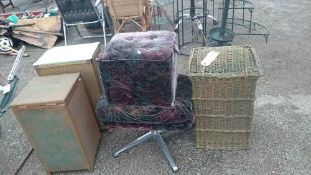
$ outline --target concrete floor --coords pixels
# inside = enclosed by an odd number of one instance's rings
[[[292,0],[283,1],[279,0],[263,0],[259,1],[252,1],[256,6],[255,20],[265,25],[269,30],[271,35],[267,45],[263,37],[236,37],[234,44],[245,44],[253,46],[261,60],[264,75],[258,82],[256,95],[254,120],[252,126],[252,149],[239,151],[216,151],[195,149],[194,141],[195,135],[193,130],[168,133],[164,134],[164,138],[180,168],[179,174],[244,175],[306,175],[311,174],[311,81],[311,59],[309,59],[311,52],[311,10],[311,2],[307,0],[296,1]],[[112,133],[103,133],[102,140],[100,144],[95,162],[95,173],[90,173],[83,171],[63,172],[58,174],[173,174],[155,142],[149,142],[116,159],[112,157],[113,152],[123,145],[137,138],[143,132],[128,132],[124,130],[116,130]],[[0,119],[1,128],[0,143],[0,174],[6,175],[11,174],[30,148],[29,143],[22,130],[11,111]],[[23,60],[19,74],[21,80],[18,88],[18,92],[36,75],[32,65],[46,50],[27,45],[27,52],[31,55]],[[45,174],[44,170],[37,157],[33,153],[18,174],[22,175]],[[0,55],[0,72],[6,76],[14,61],[14,57]],[[99,41],[98,39],[92,40],[83,40],[77,37],[74,32],[70,32],[70,39],[69,43],[74,44],[88,42]],[[185,57],[179,57],[179,64],[181,73]],[[16,2],[24,8],[22,1]],[[63,45],[62,39],[56,45]],[[34,8],[34,3],[27,6]]]

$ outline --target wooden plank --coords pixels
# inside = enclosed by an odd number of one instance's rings
[[[33,32],[29,32],[21,31],[15,32],[13,33],[13,37],[34,45],[39,47],[46,48],[52,48],[55,44],[57,40],[58,36],[52,35],[53,34],[49,34],[33,33],[36,32],[48,32],[59,33],[61,29],[61,20],[59,16],[58,16],[53,17],[38,18],[30,19],[21,19],[18,24],[19,25],[27,24],[32,23],[36,23],[32,26],[29,26],[19,27],[16,29],[31,31],[35,31]]]

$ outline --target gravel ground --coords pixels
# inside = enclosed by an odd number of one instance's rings
[[[164,138],[181,170],[176,174],[197,174],[230,175],[236,174],[247,175],[253,174],[258,175],[266,174],[273,175],[304,175],[311,174],[311,85],[310,52],[311,44],[311,1],[307,0],[296,1],[292,0],[283,1],[279,0],[263,0],[254,2],[256,9],[254,16],[256,21],[265,25],[269,30],[271,35],[267,45],[262,37],[236,37],[235,44],[247,44],[254,47],[261,60],[264,76],[258,81],[252,137],[253,144],[251,149],[242,151],[222,151],[200,150],[195,148],[194,139],[194,130],[165,133]],[[104,131],[95,162],[95,173],[85,171],[63,172],[58,174],[173,174],[156,143],[149,142],[136,148],[116,159],[112,157],[112,153],[125,144],[133,140],[143,133],[139,132],[129,132],[119,129],[110,134]],[[0,143],[0,174],[6,175],[11,174],[30,148],[29,143],[14,115],[10,111],[0,119],[1,128]],[[17,92],[21,90],[32,77],[36,75],[32,65],[46,50],[30,46],[26,47],[31,56],[24,59],[19,74],[21,79]],[[23,175],[38,174],[45,174],[44,170],[35,154],[31,155],[19,173]],[[15,57],[7,56],[0,56],[0,72],[6,75],[13,63]],[[90,42],[94,40],[82,40],[73,36],[69,43]],[[25,6],[21,1],[16,2],[22,9],[28,7],[34,8],[36,4],[27,3]],[[179,57],[180,72],[182,72],[184,57]],[[63,40],[56,44],[63,45]],[[71,31],[70,36],[77,35]]]

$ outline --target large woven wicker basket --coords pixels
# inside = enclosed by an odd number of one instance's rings
[[[193,96],[194,110],[196,117],[196,146],[199,148],[236,150],[237,149],[246,149],[250,147],[251,124],[252,120],[255,95],[256,83],[257,79],[262,75],[261,70],[259,67],[257,59],[252,48],[248,46],[225,46],[227,47],[205,48],[196,48],[192,50],[186,69],[187,74],[190,76],[193,87]],[[201,62],[211,50],[219,51],[220,53],[215,61],[208,66],[202,66]]]

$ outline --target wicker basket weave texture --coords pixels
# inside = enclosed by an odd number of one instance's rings
[[[196,144],[198,148],[221,149],[247,149],[250,145],[250,139],[251,125],[253,114],[256,84],[257,79],[262,75],[261,70],[259,66],[257,58],[252,48],[248,46],[226,46],[228,47],[210,48],[197,48],[193,49],[186,68],[187,74],[190,75],[193,87],[193,96],[194,110],[196,117]],[[199,64],[212,49],[220,52],[216,60],[206,67]]]
[[[204,149],[204,148],[213,149],[234,150],[249,149],[251,144],[250,139],[251,132],[223,132],[217,131],[219,132],[213,131],[200,131],[196,130],[196,147]]]
[[[117,18],[124,17],[131,17],[135,16],[139,17],[140,16],[144,13],[146,4],[146,0],[110,0],[108,5],[113,9],[113,11],[111,15]]]

